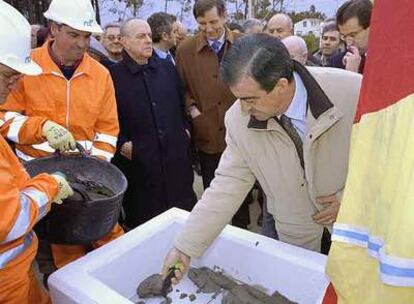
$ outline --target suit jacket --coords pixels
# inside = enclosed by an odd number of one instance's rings
[[[306,120],[307,128],[303,143],[304,168],[303,169],[293,141],[273,117],[267,121],[257,121],[242,113],[238,100],[226,114],[227,147],[222,156],[215,178],[193,210],[183,230],[176,239],[175,246],[192,257],[198,257],[204,252],[230,220],[257,179],[266,194],[268,211],[273,214],[280,239],[285,242],[316,251],[320,250],[323,227],[313,222],[312,215],[324,208],[316,202],[316,197],[336,194],[340,201],[347,176],[349,147],[352,127],[360,89],[361,78],[360,74],[337,69],[317,67],[306,68],[296,63],[294,68],[299,74],[307,90],[308,96],[308,110]]]
[[[236,99],[229,89],[220,78],[219,72],[220,62],[219,58],[226,54],[228,50],[232,45],[235,39],[242,35],[226,30],[225,44],[222,48],[222,53],[219,57],[213,52],[209,45],[207,40],[201,32],[195,36],[185,40],[180,45],[177,51],[176,62],[177,68],[184,84],[186,104],[187,108],[194,104],[200,110],[202,114],[193,120],[193,137],[196,147],[203,152],[212,154],[224,152],[225,146],[225,136],[224,115]]]

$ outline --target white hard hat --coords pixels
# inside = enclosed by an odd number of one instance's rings
[[[93,33],[102,33],[103,31],[97,22],[95,18],[95,12],[90,1],[88,0],[52,0],[48,10],[43,15],[48,19],[58,23],[64,24],[77,30]]]
[[[27,20],[13,7],[5,2],[0,0],[0,63],[13,69],[21,73],[29,75],[37,75],[41,74],[42,70],[37,64],[32,61],[30,57],[31,49],[31,28]]]

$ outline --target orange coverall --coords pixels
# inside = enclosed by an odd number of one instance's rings
[[[114,156],[119,128],[113,83],[109,73],[105,68],[86,53],[71,79],[67,80],[53,60],[49,52],[48,43],[42,47],[34,50],[31,56],[34,61],[42,67],[43,73],[36,77],[25,76],[20,79],[17,89],[10,93],[6,102],[0,108],[0,118],[10,123],[10,129],[6,132],[1,130],[3,135],[16,144],[16,152],[18,157],[26,161],[31,159],[48,155],[54,151],[43,137],[39,142],[39,136],[35,139],[41,144],[34,144],[28,140],[34,133],[38,133],[45,121],[51,120],[67,128],[78,142],[92,155],[109,160]],[[87,247],[80,245],[63,245],[51,244],[55,267],[60,268],[86,254]],[[117,224],[106,237],[91,244],[94,249],[107,243],[123,234],[122,228]]]
[[[41,174],[33,178],[29,176],[4,139],[0,135],[0,262],[0,304],[37,304],[50,303],[50,299],[39,286],[31,268],[32,263],[35,257],[38,245],[38,240],[32,228],[50,209],[51,200],[58,194],[58,185],[55,179],[47,174]],[[4,125],[4,121],[0,119],[0,124]]]

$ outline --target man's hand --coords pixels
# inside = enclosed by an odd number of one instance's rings
[[[353,46],[348,46],[348,51],[343,58],[343,63],[345,67],[345,69],[350,71],[357,72],[358,74],[360,64],[361,62],[361,56],[359,51],[357,47]]]
[[[62,201],[70,196],[74,194],[72,189],[63,174],[62,174],[58,172],[51,175],[57,181],[59,190],[57,195],[56,196],[53,200],[54,203],[58,204],[62,204]]]
[[[63,152],[70,150],[76,150],[76,143],[72,134],[65,128],[54,122],[50,121],[46,121],[43,126],[42,131],[43,131],[43,135],[47,140],[50,146],[54,149],[59,150]]]
[[[325,196],[319,197],[316,199],[317,203],[324,205],[325,208],[321,211],[313,215],[313,219],[315,223],[322,225],[332,225],[336,220],[339,210],[340,206],[340,202],[338,200],[335,195],[328,195],[330,196]]]
[[[128,141],[123,144],[120,150],[120,154],[124,157],[130,160],[132,160],[132,157],[133,145],[131,141]]]
[[[174,247],[170,250],[170,251],[165,258],[163,268],[161,273],[163,280],[167,277],[169,269],[178,263],[182,264],[181,265],[181,269],[179,270],[175,270],[175,278],[172,279],[172,284],[176,285],[183,277],[188,270],[190,265],[191,258],[187,255]]]

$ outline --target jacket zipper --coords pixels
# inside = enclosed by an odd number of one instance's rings
[[[69,122],[70,110],[70,95],[71,81],[76,78],[84,74],[85,73],[80,73],[76,74],[69,80],[68,80],[62,75],[56,72],[52,72],[52,74],[59,77],[64,79],[66,82],[66,88],[67,86],[66,93],[66,117],[65,124],[67,129],[70,130]]]

